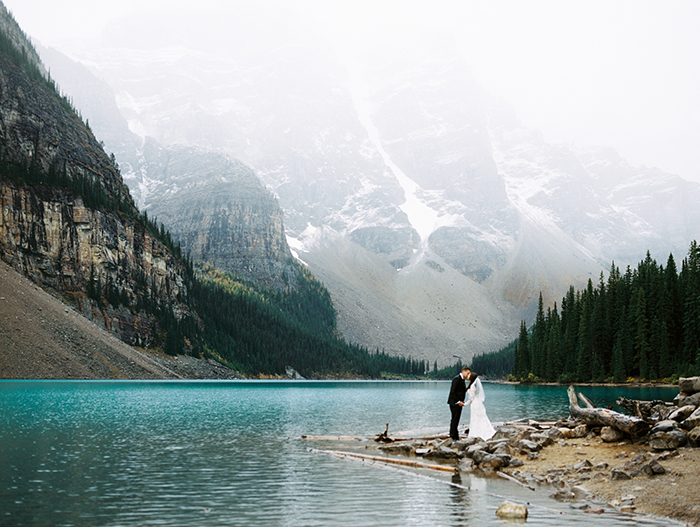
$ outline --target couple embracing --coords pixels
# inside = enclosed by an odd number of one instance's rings
[[[451,412],[450,437],[455,441],[459,440],[458,427],[463,406],[471,404],[470,423],[468,437],[477,437],[487,441],[496,433],[486,413],[484,405],[485,396],[481,382],[476,373],[471,372],[470,368],[464,367],[460,373],[452,379],[448,402]],[[465,403],[464,400],[468,393],[469,398]],[[467,387],[466,381],[470,381]]]

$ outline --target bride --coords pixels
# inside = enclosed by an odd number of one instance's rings
[[[481,382],[476,373],[472,372],[469,377],[470,383],[468,391],[468,401],[465,403],[471,405],[470,416],[470,423],[468,437],[477,437],[486,440],[490,439],[496,432],[487,415],[484,405],[485,396]]]

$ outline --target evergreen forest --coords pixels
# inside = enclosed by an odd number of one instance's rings
[[[590,279],[586,288],[578,291],[571,287],[561,301],[561,305],[544,308],[541,293],[535,321],[529,330],[523,321],[513,351],[512,379],[533,382],[626,382],[632,380],[673,381],[682,376],[700,374],[700,246],[693,240],[679,272],[672,254],[668,258],[665,266],[656,262],[648,252],[634,271],[628,267],[624,273],[613,263],[606,281],[601,273],[597,286]]]
[[[194,315],[177,316],[174,306],[162,303],[155,288],[148,292],[144,276],[139,298],[131,299],[112,281],[101,281],[94,268],[90,269],[86,295],[100,306],[125,307],[133,311],[151,314],[158,325],[162,339],[154,344],[172,355],[187,353],[197,356],[213,358],[247,376],[284,376],[289,366],[305,377],[353,377],[370,378],[423,376],[428,368],[425,362],[403,357],[390,356],[378,350],[371,352],[365,348],[345,341],[336,334],[336,314],[327,289],[297,262],[292,262],[297,272],[298,288],[279,292],[269,290],[202,264],[196,267],[188,256],[183,256],[180,247],[161,223],[137,211],[128,197],[118,200],[107,198],[98,182],[90,178],[69,177],[64,169],[51,168],[47,174],[33,166],[19,165],[4,159],[0,150],[0,179],[35,188],[41,195],[42,189],[57,189],[82,198],[87,207],[97,210],[104,210],[130,218],[166,246],[182,262],[189,288],[187,297],[181,299]]]

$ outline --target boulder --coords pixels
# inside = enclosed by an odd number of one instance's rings
[[[691,405],[686,405],[671,412],[668,419],[673,420],[677,422],[681,422],[688,418],[695,410],[695,407]]]
[[[574,433],[572,429],[564,427],[558,427],[554,426],[547,431],[547,435],[553,440],[560,439],[569,439],[574,437]]]
[[[496,450],[500,448],[508,445],[508,440],[506,439],[500,439],[495,441],[491,440],[486,442],[487,446],[486,450],[491,453],[494,453]]]
[[[459,450],[466,450],[471,446],[482,441],[480,439],[471,437],[472,438],[467,438],[461,439],[453,443],[453,447]]]
[[[504,501],[496,510],[496,514],[499,518],[514,519],[527,519],[528,514],[528,510],[526,506],[521,504],[516,504],[508,501]]]
[[[497,456],[493,454],[487,454],[480,460],[479,467],[483,470],[498,470],[503,467],[507,466],[504,459],[500,456]]]
[[[700,406],[687,418],[681,423],[681,427],[685,430],[691,430],[696,427],[700,425]]]
[[[607,443],[618,442],[624,438],[624,434],[619,430],[613,427],[606,426],[601,428],[600,436],[603,441]]]
[[[655,424],[650,431],[649,434],[652,435],[658,432],[669,432],[673,430],[678,428],[679,426],[678,422],[671,420],[664,420]]]
[[[673,402],[676,406],[681,407],[687,405],[691,405],[696,408],[700,406],[700,392],[690,395],[680,394],[675,397]]]
[[[700,377],[696,376],[697,377],[681,378],[679,380],[679,389],[682,394],[691,395],[700,392]]]
[[[663,450],[674,450],[685,445],[687,442],[687,434],[679,428],[668,431],[660,431],[650,434],[648,442],[651,448],[658,451]]]
[[[688,434],[688,442],[689,446],[696,447],[700,447],[700,426],[697,426],[691,430]]]
[[[425,454],[424,453],[424,457],[434,459],[455,459],[459,457],[458,453],[454,450],[442,445]]]

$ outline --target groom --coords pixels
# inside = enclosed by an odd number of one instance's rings
[[[465,406],[464,400],[467,392],[466,380],[469,379],[471,371],[469,367],[464,366],[461,372],[452,379],[449,396],[447,401],[451,411],[450,436],[454,441],[459,441],[458,427],[463,406]]]

